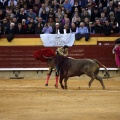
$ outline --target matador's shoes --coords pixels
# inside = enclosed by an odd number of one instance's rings
[[[48,84],[45,84],[45,86],[48,86]]]

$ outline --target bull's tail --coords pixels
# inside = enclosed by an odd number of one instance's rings
[[[105,68],[105,73],[107,73],[103,76],[107,76],[109,79],[110,75],[106,67],[98,61],[96,60],[94,60],[95,62]]]

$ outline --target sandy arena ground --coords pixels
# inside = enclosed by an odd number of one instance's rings
[[[32,80],[18,79],[0,80],[0,120],[120,120],[120,77],[115,77],[117,78],[103,79],[103,80],[106,87],[106,90],[102,90],[101,84],[97,81],[95,80],[92,85],[90,89],[88,87],[88,78],[84,78],[84,80],[79,78],[73,78],[69,80],[68,81],[68,89],[66,90],[61,89],[59,85],[58,89],[57,90],[54,86],[55,80],[50,80],[49,82],[49,86],[44,86],[45,82],[45,80]]]

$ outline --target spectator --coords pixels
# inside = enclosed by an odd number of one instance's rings
[[[7,34],[6,31],[9,26],[9,21],[5,18],[4,17],[3,22],[1,26],[3,28],[1,28],[3,32],[1,33],[6,34]]]
[[[0,22],[5,18],[5,14],[3,10],[1,8],[0,10]]]
[[[44,5],[46,4],[42,4],[42,5],[39,11],[39,16],[40,18],[43,10],[46,11],[47,14],[49,12],[49,8]]]
[[[31,22],[29,22],[26,29],[25,28],[26,34],[35,34],[35,29],[33,27]]]
[[[24,10],[24,8],[21,8],[19,13],[16,15],[18,16],[16,16],[19,23],[22,23],[22,19],[28,20],[27,19],[27,15]]]
[[[47,15],[47,13],[44,9],[41,13],[41,16],[40,16],[42,19],[44,23],[46,23],[48,18]]]
[[[53,31],[52,27],[48,25],[50,24],[46,23],[45,24],[42,30],[43,35],[44,34],[51,34]]]
[[[71,12],[73,13],[75,11],[76,12],[76,10],[77,10],[79,13],[81,13],[81,6],[79,5],[78,1],[76,1],[76,0],[74,1],[74,5],[72,6],[72,11]],[[75,9],[76,9],[76,10]]]
[[[94,27],[93,28],[95,33],[103,33],[103,27],[100,22],[100,19],[98,18],[96,19],[95,20]]]
[[[57,0],[53,0],[53,2],[51,6],[51,9],[52,7],[55,14],[60,6],[57,2]]]
[[[41,8],[42,1],[41,3],[42,0],[35,0],[33,7],[35,7],[36,6],[38,10],[39,13],[39,9]]]
[[[84,17],[84,21],[83,21],[86,27],[90,27],[89,26],[90,19],[86,17],[85,19]]]
[[[66,24],[65,23],[64,27],[63,31],[64,29],[64,34],[69,33],[70,33],[70,28],[68,24]]]
[[[115,7],[114,10],[114,15],[116,19],[116,21],[120,27],[120,10],[119,12],[117,7]]]
[[[17,5],[17,1],[15,0],[9,0],[8,3],[9,8],[11,6],[16,6]]]
[[[90,34],[96,33],[94,31],[94,29],[93,24],[94,23],[90,22],[89,23],[88,29]]]
[[[48,24],[53,28],[55,27],[55,21],[54,23],[53,18],[50,17],[48,20]]]
[[[35,29],[35,34],[42,34],[42,30],[43,28],[40,23],[38,23]]]
[[[44,27],[44,24],[41,17],[37,19],[37,21],[36,25],[40,23],[40,26],[43,27]]]
[[[6,10],[5,9],[8,4],[8,0],[0,0],[0,5],[2,10]]]
[[[96,5],[91,14],[91,20],[89,21],[94,22],[95,22],[95,18],[100,18],[100,14],[99,10],[97,6]]]
[[[105,8],[104,6],[103,11],[105,13],[105,17],[108,18],[109,17],[109,13],[106,6]]]
[[[76,22],[74,22],[77,28],[78,27],[79,27],[81,20],[82,19],[76,18]]]
[[[112,26],[111,33],[116,34],[114,33],[119,33],[120,32],[118,26],[117,28],[117,24],[115,23],[113,23]]]
[[[63,5],[65,9],[65,10],[69,10],[71,13],[72,7],[69,2],[69,0],[65,0],[63,4]]]
[[[56,22],[55,27],[53,30],[53,34],[63,34],[64,33],[63,29],[58,22],[57,24]]]
[[[111,34],[112,28],[112,27],[108,20],[106,20],[105,23],[104,27],[103,25],[103,30],[104,32],[103,33],[108,36],[109,35]]]
[[[65,26],[63,25],[68,24],[69,27],[70,25],[70,19],[69,18],[65,18],[65,23],[61,25]]]
[[[80,19],[79,14],[77,11],[72,19],[72,23],[75,23],[76,22],[76,18]]]
[[[53,8],[50,8],[49,12],[48,13],[48,18],[53,18],[54,22],[55,20],[55,14],[53,10]]]
[[[113,1],[109,1],[109,3],[107,4],[109,4],[107,8],[107,9],[109,13],[114,11]]]
[[[34,1],[32,0],[28,0],[27,3],[27,5],[28,9],[32,9],[34,4]]]
[[[14,23],[10,23],[10,25],[11,26],[7,27],[6,32],[6,34],[15,34],[15,30],[16,32],[15,28],[15,24]]]
[[[75,35],[79,35],[79,38],[75,39],[77,40],[82,39],[80,38],[85,37],[85,41],[88,41],[90,36],[88,29],[85,25],[84,22],[81,22],[80,25],[81,26],[77,28],[76,33],[79,33]]]
[[[36,15],[37,17],[39,13],[39,9],[37,5],[35,4],[33,7],[33,11]]]
[[[24,34],[25,32],[22,26],[22,23],[18,23],[17,30],[16,28],[15,34]]]
[[[28,16],[34,19],[35,21],[36,15],[33,11],[33,9],[29,9],[29,13],[28,11],[27,16]]]
[[[18,5],[17,4],[13,10],[14,14],[17,15],[20,11],[20,9]]]
[[[77,28],[75,24],[76,23],[71,23],[70,33],[76,33]]]
[[[87,9],[86,8],[82,14],[81,12],[81,21],[85,21],[84,20],[86,17],[90,19],[91,17],[89,14]]]
[[[57,12],[55,14],[56,17],[58,17],[60,23],[62,21],[63,17],[63,13],[61,12],[61,8],[58,8]]]
[[[100,15],[100,19],[98,20],[100,20],[100,24],[103,25],[104,25],[105,22],[107,18],[105,17],[105,13],[103,11]]]

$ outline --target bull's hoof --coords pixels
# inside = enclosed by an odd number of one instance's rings
[[[65,89],[64,86],[61,86],[62,89]]]
[[[105,87],[103,87],[103,90],[105,90]]]
[[[48,84],[45,84],[45,86],[48,86]]]
[[[66,85],[64,89],[67,89],[67,87]]]

